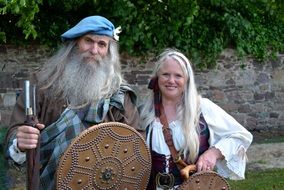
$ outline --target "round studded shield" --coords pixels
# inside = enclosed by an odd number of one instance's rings
[[[179,188],[179,190],[230,190],[230,187],[228,183],[225,179],[215,172],[213,171],[204,171],[202,172],[198,172],[189,177]]]
[[[57,176],[56,181],[57,189],[96,189],[100,190],[117,189],[129,190],[130,189],[146,189],[151,171],[151,157],[150,152],[142,136],[136,130],[125,124],[114,122],[109,122],[93,126],[87,129],[74,139],[61,158],[57,171]]]

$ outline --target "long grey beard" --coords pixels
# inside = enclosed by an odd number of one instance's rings
[[[57,84],[56,90],[62,92],[62,96],[68,100],[69,106],[74,107],[78,107],[83,106],[91,102],[97,101],[103,97],[105,97],[109,95],[104,88],[107,85],[113,84],[112,83],[108,84],[108,80],[111,80],[111,76],[113,73],[113,65],[108,62],[108,58],[101,59],[98,61],[87,62],[81,57],[76,59],[73,55],[72,60],[66,66],[64,71]]]

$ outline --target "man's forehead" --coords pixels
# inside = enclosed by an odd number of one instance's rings
[[[86,34],[81,37],[85,38],[89,38],[95,41],[103,41],[108,42],[113,39],[108,36],[102,35],[90,34]]]

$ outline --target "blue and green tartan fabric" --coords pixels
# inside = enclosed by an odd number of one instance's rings
[[[78,110],[74,110],[66,109],[61,116],[58,121],[51,125],[46,128],[46,130],[42,131],[41,136],[40,160],[41,160],[40,183],[41,189],[55,189],[55,174],[57,166],[60,160],[58,159],[61,155],[67,148],[73,139],[77,136],[86,128],[81,120],[79,116],[80,114]]]
[[[108,99],[99,102],[97,105],[92,105],[87,108],[81,109],[66,109],[62,114],[60,118],[53,124],[49,126],[41,132],[41,144],[40,153],[41,163],[42,167],[40,172],[41,174],[40,179],[41,185],[41,189],[54,189],[55,185],[55,172],[61,156],[68,147],[73,139],[89,126],[102,122],[109,108],[110,103],[110,99]]]

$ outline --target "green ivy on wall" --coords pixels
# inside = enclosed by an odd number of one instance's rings
[[[59,36],[66,30],[71,27],[84,17],[91,15],[101,15],[106,17],[110,20],[117,26],[121,25],[123,29],[120,40],[121,50],[135,56],[146,56],[150,54],[155,54],[167,47],[174,47],[186,53],[196,66],[200,68],[208,68],[216,66],[216,60],[223,49],[230,47],[236,49],[240,58],[249,55],[254,56],[257,60],[262,61],[275,57],[276,53],[284,51],[284,2],[281,0],[119,0],[115,1],[109,0],[82,0],[64,1],[48,0],[44,1],[40,0],[0,0],[0,11],[1,15],[0,24],[0,40],[4,43],[31,43],[31,41],[54,47],[61,42]]]

